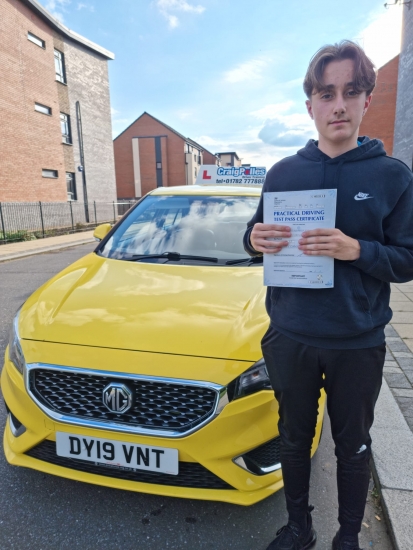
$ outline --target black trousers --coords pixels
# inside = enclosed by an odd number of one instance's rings
[[[324,349],[302,344],[285,336],[270,326],[262,341],[262,350],[276,398],[279,404],[279,431],[281,439],[281,460],[287,508],[290,519],[301,524],[305,521],[309,498],[309,486],[311,465],[310,452],[316,424],[320,391],[324,386],[327,396],[327,409],[330,417],[337,461],[337,476],[340,532],[344,535],[355,535],[360,532],[368,490],[370,473],[369,464],[371,440],[369,432],[374,420],[374,408],[380,391],[385,354],[385,344],[373,348],[357,349]]]

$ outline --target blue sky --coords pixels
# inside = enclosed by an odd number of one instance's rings
[[[116,54],[115,60],[109,62],[113,131],[114,138],[145,110],[213,152],[235,150],[245,163],[270,167],[277,160],[293,153],[311,137],[316,137],[312,123],[306,113],[302,83],[309,59],[320,46],[346,38],[358,40],[379,68],[399,52],[402,6],[385,9],[382,0],[349,0],[338,2],[326,0],[106,0],[43,0],[39,2],[68,27]]]

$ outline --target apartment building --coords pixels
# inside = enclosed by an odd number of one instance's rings
[[[65,27],[35,0],[0,0],[0,118],[1,122],[0,143],[0,202],[19,202],[38,201],[53,202],[70,200],[111,201],[116,199],[116,192],[108,75],[108,61],[115,58],[112,53]]]
[[[399,60],[399,56],[397,56],[378,69],[376,88],[373,93],[372,101],[360,127],[360,135],[366,135],[372,138],[379,138],[384,144],[385,149],[388,155],[392,155],[393,151],[394,129],[395,123]]]
[[[139,198],[157,187],[194,184],[201,164],[214,164],[218,162],[216,156],[191,139],[184,136],[169,126],[148,113],[144,112],[114,140],[114,147],[117,193],[118,199],[126,199]]]
[[[398,74],[398,83],[396,109],[396,115],[394,139],[393,155],[407,164],[413,170],[413,61],[413,8],[407,1],[403,7],[403,22],[402,41]]]
[[[238,157],[237,153],[235,152],[219,152],[221,153],[216,153],[216,155],[220,161],[220,165],[224,167],[227,166],[241,166],[241,163],[242,159]]]

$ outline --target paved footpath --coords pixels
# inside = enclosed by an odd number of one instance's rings
[[[42,253],[86,243],[93,241],[93,231],[88,231],[82,232],[42,239],[38,239],[31,241],[26,241],[1,245],[0,246],[0,262],[32,255]]]
[[[372,430],[373,446],[373,468],[376,484],[380,492],[382,504],[392,534],[395,550],[413,550],[413,544],[413,323],[413,283],[392,284],[391,305],[394,313],[391,325],[386,326],[387,351],[384,372],[383,384],[376,409],[375,422]],[[83,232],[33,241],[0,245],[0,262],[68,247],[93,241],[93,231]]]

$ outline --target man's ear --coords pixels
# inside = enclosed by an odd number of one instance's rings
[[[370,96],[366,96],[365,103],[364,102],[363,116],[365,115],[370,104],[372,99],[372,94],[368,95]]]
[[[311,119],[314,119],[312,109],[312,105],[310,100],[306,100],[305,105],[306,103],[307,110],[309,115]]]

